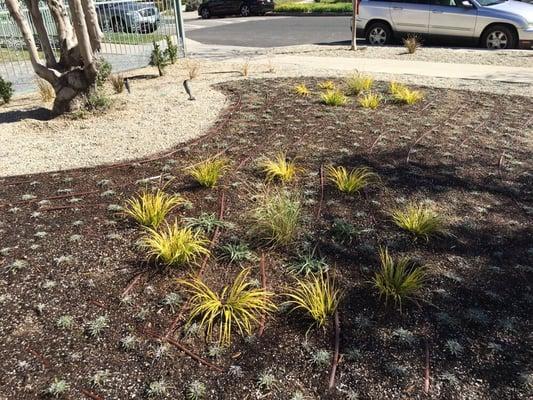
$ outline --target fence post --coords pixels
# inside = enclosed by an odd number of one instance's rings
[[[175,19],[176,27],[177,27],[178,39],[182,41],[181,42],[183,54],[184,58],[186,55],[186,51],[185,36],[183,19],[182,12],[182,5],[181,0],[174,0]]]

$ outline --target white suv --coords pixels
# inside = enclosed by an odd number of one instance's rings
[[[383,45],[391,42],[394,37],[412,34],[423,36],[433,36],[446,38],[465,39],[476,42],[482,46],[491,49],[510,49],[518,47],[533,48],[533,4],[512,0],[361,0],[357,25],[358,35],[365,37],[371,45]]]

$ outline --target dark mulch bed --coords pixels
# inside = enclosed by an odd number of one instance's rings
[[[531,351],[532,248],[531,99],[425,88],[426,101],[409,108],[388,102],[376,111],[361,110],[353,101],[345,107],[331,108],[318,103],[316,97],[298,98],[291,90],[295,80],[251,80],[222,84],[234,103],[207,136],[177,149],[171,155],[121,165],[1,179],[0,204],[0,302],[0,399],[37,399],[55,377],[67,380],[72,387],[65,398],[122,399],[145,398],[147,384],[163,378],[171,387],[167,398],[184,398],[185,388],[193,379],[206,383],[210,399],[289,399],[297,389],[309,398],[349,398],[355,392],[362,399],[423,398],[426,355],[430,354],[430,399],[524,399],[531,395]],[[140,230],[110,210],[149,182],[157,183],[160,175],[165,181],[174,175],[166,190],[183,194],[195,206],[178,214],[190,216],[219,211],[221,194],[225,195],[225,218],[236,226],[221,233],[220,244],[237,237],[249,241],[258,253],[265,252],[269,287],[279,294],[294,281],[285,266],[307,242],[329,261],[346,293],[340,309],[342,355],[337,374],[337,391],[327,394],[329,368],[313,365],[310,358],[319,349],[333,350],[333,329],[306,332],[308,324],[297,314],[279,313],[267,323],[263,337],[239,339],[218,359],[209,358],[208,347],[201,334],[186,333],[182,318],[174,337],[189,349],[223,369],[223,373],[202,365],[172,345],[163,345],[146,332],[166,333],[179,311],[161,304],[167,293],[181,291],[174,278],[186,276],[188,270],[161,270],[147,261],[135,245]],[[299,242],[289,248],[273,250],[263,247],[247,235],[250,225],[245,215],[252,206],[250,191],[264,180],[253,160],[284,150],[307,170],[295,186],[304,195],[306,219]],[[368,283],[379,264],[378,249],[386,244],[394,255],[411,255],[429,267],[431,277],[418,304],[408,304],[402,314],[384,307]],[[446,216],[451,236],[425,241],[415,241],[392,224],[386,210],[412,200],[430,200]],[[319,166],[330,163],[349,166],[369,166],[382,177],[382,185],[354,197],[342,195],[326,184],[321,217],[315,216],[321,198]],[[223,150],[234,166],[216,190],[198,188],[187,178],[182,168]],[[204,278],[217,289],[237,274],[239,267],[210,259]],[[363,231],[352,244],[344,246],[332,241],[330,228],[335,218],[343,218]],[[105,314],[110,322],[98,340],[87,337],[86,323]],[[262,372],[272,373],[278,381],[271,391],[261,392],[256,381]],[[61,315],[73,315],[76,324],[70,332],[56,328],[56,321]],[[130,332],[138,338],[136,349],[129,351],[121,349],[119,340]],[[106,369],[110,378],[100,386],[91,387],[90,377]],[[121,301],[122,294],[133,280],[128,302]],[[261,279],[257,263],[253,263],[253,278]],[[452,355],[453,340],[463,349]]]

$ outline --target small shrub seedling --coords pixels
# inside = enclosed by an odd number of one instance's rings
[[[165,38],[166,44],[166,48],[164,52],[165,55],[171,64],[175,64],[178,58],[178,46],[173,43],[172,38],[170,35],[166,35]]]
[[[372,88],[374,81],[373,77],[359,73],[356,73],[346,79],[346,84],[348,88],[348,93],[351,95],[358,95],[363,92],[368,91]]]
[[[358,101],[360,106],[364,108],[368,108],[373,110],[378,108],[381,102],[382,98],[381,94],[369,92],[364,95],[360,97]]]
[[[98,338],[101,334],[105,328],[109,327],[109,320],[107,316],[100,316],[95,319],[89,322],[88,326],[87,327],[87,331],[90,336],[94,338]]]
[[[271,159],[267,159],[260,162],[260,166],[266,174],[266,178],[269,182],[277,179],[283,183],[288,183],[294,180],[299,169],[293,160],[288,159],[286,153],[278,153],[275,158]]]
[[[337,308],[340,301],[341,293],[334,280],[324,273],[317,275],[312,275],[303,279],[297,279],[296,286],[286,294],[289,299],[285,304],[292,307],[291,311],[297,310],[301,310],[309,316],[314,321],[309,330],[315,325],[319,327],[325,327]]]
[[[327,176],[330,181],[335,184],[335,185],[339,191],[349,194],[354,194],[366,187],[377,182],[378,180],[378,175],[374,173],[368,168],[364,167],[353,169],[349,171],[343,166],[336,167],[332,166],[327,166]]]
[[[259,374],[257,381],[257,385],[258,385],[260,389],[264,391],[273,389],[275,385],[276,381],[276,379],[274,375],[269,372],[263,372]]]
[[[97,75],[96,80],[97,86],[102,86],[108,79],[112,71],[112,65],[106,60],[102,58],[100,58],[97,62]]]
[[[314,351],[311,355],[311,359],[312,363],[320,367],[324,367],[330,364],[330,362],[332,357],[331,353],[327,350],[323,349],[321,349]]]
[[[390,255],[387,248],[381,248],[380,253],[381,269],[374,275],[373,283],[379,294],[379,296],[384,298],[386,305],[390,299],[398,306],[401,312],[403,303],[407,300],[413,299],[419,290],[423,287],[426,276],[425,268],[415,266],[413,262],[407,257],[402,257],[395,261]]]
[[[418,238],[422,237],[428,241],[431,236],[445,233],[444,225],[442,217],[440,216],[430,208],[423,204],[411,204],[403,209],[398,209],[391,212],[392,219],[397,226],[413,234]]]
[[[191,308],[189,323],[198,318],[200,327],[205,330],[209,339],[213,338],[216,327],[218,327],[218,342],[222,345],[230,345],[233,331],[237,331],[241,335],[251,335],[253,325],[257,323],[260,316],[273,312],[277,308],[271,300],[273,293],[259,288],[255,288],[247,281],[250,269],[243,269],[238,275],[231,286],[226,286],[219,295],[210,288],[196,275],[187,280],[178,281],[185,286],[185,290],[192,296],[190,300]]]
[[[201,162],[195,165],[188,168],[187,169],[191,177],[197,182],[204,187],[213,188],[217,183],[225,171],[229,168],[228,161],[223,158],[213,158]]]
[[[342,106],[346,104],[348,100],[346,96],[339,90],[327,90],[327,91],[321,94],[320,98],[322,103],[329,106]]]
[[[54,100],[55,96],[55,92],[51,84],[47,81],[41,78],[36,78],[36,80],[35,80],[41,100],[45,103],[49,103]]]
[[[321,274],[326,272],[329,270],[329,266],[324,258],[317,258],[312,250],[299,258],[296,262],[292,263],[288,266],[288,270],[293,273],[306,276],[310,274]]]
[[[349,244],[353,242],[360,232],[357,227],[342,219],[337,218],[333,222],[331,230],[332,238],[337,242],[343,244]]]
[[[111,75],[110,75],[109,79],[114,89],[115,93],[119,94],[123,92],[125,87],[125,80],[123,75],[121,74],[113,74]]]
[[[3,101],[5,104],[9,103],[14,93],[11,82],[4,80],[0,75],[0,97]]]
[[[409,36],[403,39],[403,43],[406,49],[409,54],[413,54],[417,51],[420,46],[421,48],[421,43],[417,35],[409,35]]]
[[[142,246],[148,250],[148,254],[165,265],[172,266],[180,266],[192,263],[201,255],[207,255],[210,253],[207,247],[208,241],[202,233],[187,227],[180,227],[176,219],[173,224],[166,223],[162,229],[158,230],[149,227],[141,241]]]
[[[112,102],[110,98],[100,89],[98,90],[94,90],[89,93],[85,99],[85,103],[84,106],[87,111],[104,111],[110,108]]]
[[[165,219],[170,212],[185,201],[180,196],[167,194],[162,189],[157,189],[157,191],[153,192],[144,191],[133,198],[127,201],[124,210],[125,214],[129,216],[139,223],[140,225],[151,228],[157,228]]]
[[[283,190],[268,190],[257,196],[258,205],[252,212],[252,218],[256,224],[251,230],[258,233],[265,239],[272,244],[278,244],[285,245],[290,243],[295,239],[301,219],[301,202],[298,196],[290,192]]]
[[[166,396],[168,393],[170,387],[169,386],[164,379],[160,379],[159,381],[154,381],[149,384],[147,389],[147,393],[149,397],[157,397]]]
[[[154,41],[153,44],[153,49],[151,53],[149,65],[157,67],[159,76],[163,76],[164,70],[169,64],[169,60],[167,56],[161,49],[158,43]]]
[[[310,91],[307,86],[303,83],[296,85],[293,90],[298,95],[304,97],[306,97],[310,95]]]

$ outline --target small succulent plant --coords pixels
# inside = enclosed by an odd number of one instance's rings
[[[90,382],[91,386],[95,387],[99,387],[104,385],[107,381],[109,378],[109,370],[99,370],[90,378]]]
[[[46,393],[56,398],[58,398],[67,392],[70,388],[70,384],[66,381],[61,379],[55,378],[53,382],[50,384],[46,390]]]
[[[58,318],[56,322],[56,326],[61,329],[68,330],[72,329],[74,325],[74,319],[72,316],[68,315],[63,315]]]
[[[258,385],[261,390],[270,390],[275,386],[276,380],[275,376],[272,374],[268,372],[263,372],[259,374],[257,382]]]
[[[101,334],[105,328],[109,327],[109,321],[107,316],[100,316],[95,319],[89,322],[88,327],[88,332],[90,336],[94,338],[98,338]]]
[[[178,293],[172,292],[166,295],[162,301],[164,305],[169,307],[172,312],[175,312],[175,309],[180,305],[182,301],[181,297]]]
[[[410,331],[402,328],[397,328],[399,329],[395,329],[392,333],[392,336],[396,338],[400,343],[404,344],[411,345],[415,344],[416,340],[416,338],[414,334]]]
[[[136,346],[138,340],[134,335],[130,334],[129,334],[120,339],[120,343],[121,347],[126,351],[133,350]]]
[[[461,356],[464,350],[463,346],[456,340],[454,339],[450,339],[445,342],[445,347],[450,354],[457,357]]]
[[[186,396],[187,400],[201,400],[201,399],[205,398],[206,392],[206,388],[205,384],[197,380],[194,380],[189,384],[187,388],[187,392]]]
[[[320,367],[324,367],[330,364],[331,360],[331,353],[328,351],[323,349],[319,349],[311,354],[311,359],[312,363]]]
[[[147,391],[148,396],[151,397],[156,397],[163,396],[167,395],[170,388],[169,386],[164,379],[159,379],[161,380],[151,382],[148,386]]]

